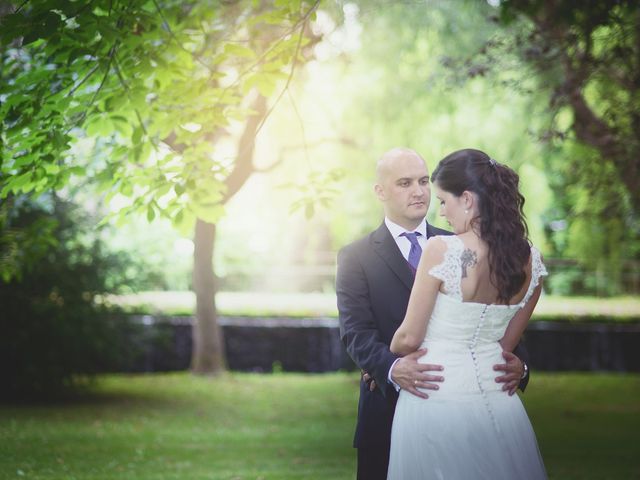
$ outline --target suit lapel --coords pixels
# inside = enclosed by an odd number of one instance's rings
[[[414,275],[409,265],[402,255],[395,241],[384,223],[373,233],[372,239],[373,249],[385,262],[390,268],[409,289],[413,287]]]
[[[439,233],[434,229],[436,228],[432,227],[427,221],[426,227],[427,239],[431,238],[433,236],[440,235],[443,233]]]

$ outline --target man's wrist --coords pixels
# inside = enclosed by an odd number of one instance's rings
[[[389,370],[387,379],[390,384],[394,387],[396,391],[398,391],[402,388],[393,380],[392,375],[392,373],[393,369],[400,359],[401,358],[397,358],[392,364]]]

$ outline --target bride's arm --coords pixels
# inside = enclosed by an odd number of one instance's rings
[[[535,288],[531,297],[527,302],[514,316],[510,321],[503,337],[499,342],[501,345],[504,351],[512,352],[518,344],[523,333],[527,325],[540,296],[542,289],[542,283],[540,279],[540,284]]]
[[[428,273],[433,267],[442,262],[446,245],[442,240],[434,237],[427,241],[418,266],[405,317],[402,323],[395,333],[390,346],[392,352],[399,355],[406,355],[417,350],[424,339],[428,322],[435,304],[436,297],[441,285],[442,281]]]

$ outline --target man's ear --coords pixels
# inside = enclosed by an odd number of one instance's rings
[[[375,184],[374,186],[374,190],[377,197],[380,201],[384,201],[386,199],[385,194],[383,187],[379,184]]]

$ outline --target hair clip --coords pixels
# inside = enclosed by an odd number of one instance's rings
[[[490,157],[489,160],[490,164],[494,167],[497,165],[497,161],[495,159]]]

